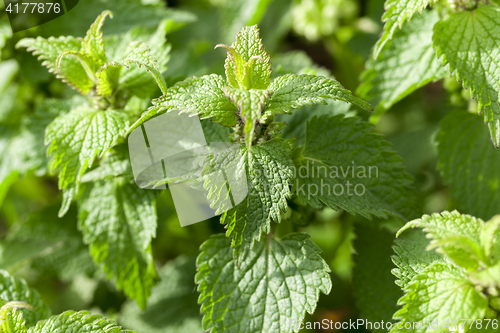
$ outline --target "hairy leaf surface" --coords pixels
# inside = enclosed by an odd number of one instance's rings
[[[470,319],[483,319],[488,311],[488,301],[486,297],[479,292],[471,282],[466,279],[456,267],[450,264],[440,263],[435,263],[424,270],[413,278],[410,284],[405,288],[406,294],[398,301],[404,307],[393,316],[404,324],[408,322],[412,323],[417,322],[428,323],[437,321],[442,324],[448,321],[452,322],[463,318]],[[412,332],[435,332],[436,330],[427,324],[420,329],[412,325],[412,328],[398,329],[396,324],[391,332],[403,332],[407,333]]]
[[[470,89],[472,97],[477,98],[479,106],[479,112],[484,114],[484,120],[488,123],[493,143],[497,148],[500,144],[500,112],[499,95],[500,89],[498,85],[500,74],[500,67],[497,60],[497,56],[500,51],[498,43],[500,36],[500,8],[495,5],[487,5],[474,10],[454,13],[444,20],[437,23],[434,27],[433,41],[439,57],[443,56],[443,64],[449,64],[450,71],[456,73],[457,80],[461,82],[466,89]]]
[[[156,221],[155,194],[151,191],[143,190],[121,177],[93,183],[80,201],[79,227],[84,235],[84,242],[90,245],[90,252],[96,262],[100,264],[104,272],[111,278],[115,280],[118,288],[123,289],[129,297],[135,299],[141,308],[145,308],[147,300],[157,279],[150,247],[151,240],[156,236]]]
[[[51,170],[59,174],[59,188],[72,193],[66,198],[60,213],[64,214],[68,209],[73,193],[77,191],[81,176],[92,164],[95,158],[101,157],[104,152],[113,145],[124,133],[128,125],[125,115],[116,111],[103,111],[83,107],[55,119],[47,128],[45,141],[48,146],[48,153],[51,157]]]
[[[307,234],[293,233],[280,240],[273,237],[257,243],[253,250],[245,259],[238,269],[235,264],[230,246],[230,241],[223,235],[214,236],[203,244],[197,261],[198,271],[196,278],[200,295],[201,310],[204,315],[203,325],[207,332],[233,332],[238,333],[259,332],[299,332],[298,325],[303,319],[306,313],[314,313],[320,292],[328,294],[331,289],[330,269],[321,257],[319,248],[309,240]]]
[[[259,37],[259,30],[256,25],[249,27],[245,27],[236,35],[236,40],[230,47],[224,46],[228,50],[228,55],[226,59],[225,66],[226,77],[228,82],[233,88],[248,89],[266,89],[270,83],[272,68],[269,55],[263,45],[262,41]]]
[[[70,310],[59,315],[54,316],[46,320],[39,322],[35,327],[31,327],[28,331],[28,333],[43,333],[66,332],[104,333],[121,332],[135,333],[132,331],[125,330],[120,327],[112,320],[107,319],[97,314],[92,314],[86,311],[76,312]]]
[[[372,119],[377,119],[394,104],[414,91],[430,82],[440,80],[447,74],[435,54],[432,44],[433,25],[439,21],[439,14],[435,11],[424,11],[421,15],[417,16],[400,31],[395,32],[393,40],[385,45],[376,60],[369,60],[365,71],[362,75],[363,84],[358,89],[357,93],[374,105],[375,109]]]
[[[405,21],[409,21],[415,13],[421,13],[428,6],[434,4],[436,0],[386,0],[385,5],[385,12],[381,20],[385,22],[384,31],[380,39],[375,46],[374,51],[374,58],[376,59],[386,43],[391,39],[398,29],[401,29]]]
[[[234,126],[237,121],[237,108],[226,96],[223,89],[226,85],[225,79],[218,75],[213,74],[200,77],[194,77],[178,83],[168,89],[165,95],[154,101],[154,106],[147,110],[141,117],[132,127],[129,132],[147,120],[159,114],[172,110],[176,110],[198,115],[202,118],[212,118],[211,120],[222,125],[230,127]]]
[[[242,161],[246,167],[247,187],[248,191],[247,198],[235,207],[224,214],[221,219],[221,223],[226,225],[227,230],[227,236],[232,238],[232,245],[235,249],[235,256],[238,263],[246,251],[252,248],[255,240],[260,240],[261,232],[270,233],[271,220],[279,223],[281,219],[280,213],[287,209],[287,198],[291,197],[290,186],[293,180],[293,163],[291,159],[291,151],[289,143],[281,139],[276,138],[268,142],[252,147],[252,151],[242,150]]]
[[[298,197],[315,208],[321,208],[324,204],[334,209],[343,209],[352,214],[359,214],[368,218],[375,216],[387,218],[390,214],[407,220],[416,215],[415,195],[411,189],[412,180],[410,175],[406,172],[402,159],[393,151],[391,145],[380,136],[372,132],[372,125],[363,122],[357,117],[345,118],[340,115],[333,117],[316,117],[309,121],[306,130],[306,144],[298,157],[294,160],[297,173],[295,187]]]
[[[12,301],[23,302],[30,305],[34,308],[34,312],[26,309],[19,310],[23,312],[22,313],[28,327],[36,324],[40,320],[48,318],[51,314],[50,308],[46,305],[37,291],[29,287],[25,280],[13,277],[6,271],[0,270],[0,298],[8,302]]]
[[[439,157],[438,167],[443,178],[443,182],[450,187],[452,197],[458,200],[460,211],[482,218],[486,220],[497,214],[500,206],[500,151],[491,145],[488,132],[480,116],[465,112],[452,112],[443,119],[437,136]]]
[[[300,108],[307,105],[320,104],[327,104],[325,98],[339,100],[357,105],[366,110],[370,110],[371,106],[359,98],[352,96],[351,92],[343,88],[340,83],[333,79],[329,79],[321,76],[302,74],[303,75],[287,74],[275,79],[269,86],[269,90],[274,91],[265,112],[271,115],[285,113],[290,113],[291,110]]]

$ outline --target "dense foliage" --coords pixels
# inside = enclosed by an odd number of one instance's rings
[[[7,17],[0,18],[0,333],[98,332],[311,332],[330,331],[417,332],[498,332],[500,315],[500,174],[496,166],[500,161],[500,89],[497,64],[500,60],[500,8],[494,1],[348,0],[191,0],[166,4],[161,0],[83,0],[63,17],[12,35]],[[128,138],[142,130],[152,157],[145,127],[166,114],[197,119],[210,149],[195,168],[185,164],[182,175],[168,176],[162,159],[163,177],[148,178],[146,186],[138,181]],[[205,196],[217,216],[182,228],[173,186],[186,182]],[[199,202],[184,198],[195,209]]]

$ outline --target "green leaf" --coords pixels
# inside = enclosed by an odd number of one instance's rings
[[[25,280],[10,276],[8,272],[0,270],[0,298],[7,301],[14,301],[26,303],[33,307],[34,311],[30,311],[26,309],[21,310],[27,326],[33,326],[40,320],[47,318],[51,315],[51,310],[43,301],[39,293],[35,290],[29,287]]]
[[[403,305],[402,309],[395,313],[394,318],[399,320],[403,323],[424,322],[423,328],[419,329],[411,324],[412,328],[397,329],[397,324],[391,332],[435,332],[436,330],[425,324],[437,321],[442,325],[448,321],[452,322],[463,318],[472,319],[483,319],[488,312],[488,299],[476,289],[474,285],[463,276],[457,268],[451,264],[435,263],[424,270],[413,278],[410,284],[405,288],[406,294],[399,300],[399,304]]]
[[[179,257],[173,261],[168,262],[159,272],[161,280],[152,290],[152,294],[148,301],[148,306],[145,311],[141,312],[137,305],[130,301],[125,304],[120,313],[120,322],[126,327],[131,328],[139,332],[158,333],[172,332],[179,333],[195,333],[202,332],[202,319],[197,301],[198,297],[195,286],[194,279],[196,272],[195,257]]]
[[[481,240],[480,238],[484,223],[483,221],[472,216],[468,215],[463,215],[456,211],[450,212],[445,211],[440,214],[425,215],[421,218],[408,223],[397,233],[399,234],[409,228],[421,227],[428,235],[428,237],[433,239],[427,249],[430,250],[435,248],[439,252],[445,255],[449,258],[456,264],[471,271],[475,270],[480,266],[484,266],[488,264],[488,260],[482,251]]]
[[[320,104],[327,105],[326,98],[343,101],[357,105],[366,110],[370,110],[371,106],[359,98],[352,96],[351,92],[343,88],[340,83],[335,80],[319,76],[303,74],[302,75],[286,74],[274,80],[269,86],[269,90],[273,91],[273,95],[269,101],[266,110],[266,114],[272,115],[284,113],[290,113],[291,110],[300,108],[307,105]]]
[[[107,62],[107,60],[104,48],[103,34],[101,30],[103,24],[106,17],[107,16],[113,17],[112,11],[106,10],[100,14],[91,26],[87,33],[85,37],[82,41],[82,49],[85,53],[90,55],[98,59],[101,65]]]
[[[116,282],[118,288],[123,289],[129,297],[135,299],[141,308],[145,308],[151,289],[155,285],[157,278],[151,251],[151,240],[155,237],[157,225],[155,203],[155,194],[151,191],[142,189],[120,177],[114,179],[96,182],[92,183],[79,201],[79,227],[83,234],[84,242],[90,245],[90,252],[95,261],[99,264],[108,277]]]
[[[118,63],[123,63],[131,49],[134,41],[139,41],[144,43],[151,48],[150,52],[156,59],[156,65],[161,73],[167,71],[167,66],[170,56],[170,44],[166,44],[166,34],[172,22],[168,20],[163,20],[156,29],[149,29],[142,27],[137,27],[129,31],[124,35],[112,36],[106,39],[106,50],[108,55],[108,59]],[[122,68],[119,85],[123,89],[129,90],[135,95],[141,98],[151,98],[152,94],[156,93],[158,86],[153,76],[143,69],[136,66],[130,66]]]
[[[203,244],[197,261],[198,271],[196,278],[200,295],[201,310],[204,315],[203,326],[207,332],[235,332],[239,333],[256,332],[299,332],[298,328],[306,313],[313,314],[320,292],[328,294],[332,287],[328,265],[321,257],[319,248],[311,242],[306,234],[295,233],[287,236],[280,240],[272,237],[257,243],[238,269],[235,264],[229,240],[223,235],[214,236]]]
[[[405,21],[409,21],[416,12],[421,13],[428,5],[432,6],[437,0],[386,0],[384,7],[385,7],[385,12],[381,20],[385,22],[384,31],[380,39],[374,47],[373,57],[376,59],[386,43],[391,39],[392,39],[398,28],[401,29]]]
[[[466,236],[458,235],[460,236],[449,236],[431,243],[429,249],[436,248],[438,252],[441,252],[449,258],[458,266],[466,269],[469,271],[474,271],[481,267],[485,267],[488,261],[483,252],[479,243]]]
[[[400,230],[398,231],[398,235],[408,229],[417,227],[421,228],[435,240],[440,240],[446,237],[453,236],[462,235],[470,237],[473,241],[480,242],[480,236],[484,223],[482,220],[469,215],[462,215],[456,210],[451,212],[445,211],[441,213],[435,213],[431,215],[424,215],[421,219],[417,219],[409,222]]]
[[[487,5],[474,10],[454,13],[444,20],[437,23],[434,27],[433,41],[439,57],[443,55],[443,64],[449,64],[450,71],[456,72],[457,81],[461,81],[465,89],[470,89],[472,97],[477,98],[480,113],[484,113],[484,120],[488,123],[493,143],[497,148],[500,144],[500,107],[498,77],[500,70],[495,55],[498,49],[497,42],[500,38],[500,8],[495,5]]]
[[[59,174],[59,188],[68,191],[60,213],[62,215],[66,212],[72,197],[77,191],[79,182],[85,170],[92,166],[94,159],[102,156],[105,151],[116,143],[123,135],[128,125],[124,114],[113,110],[103,111],[86,107],[81,107],[55,119],[47,128],[45,141],[48,146],[48,153],[51,157],[50,170]]]
[[[272,68],[270,60],[270,56],[265,49],[259,36],[259,30],[256,25],[249,27],[245,27],[236,35],[236,40],[230,47],[220,44],[215,47],[220,46],[226,48],[228,52],[225,64],[225,69],[227,81],[234,88],[247,89],[267,89],[271,78]]]
[[[398,268],[392,269],[392,274],[397,277],[396,284],[397,285],[404,289],[416,275],[420,274],[424,269],[436,262],[445,263],[446,261],[442,255],[433,250],[426,251],[430,241],[426,237],[424,232],[418,229],[419,230],[410,230],[399,236],[396,240],[393,248],[395,255],[391,258]]]
[[[119,82],[120,75],[122,71],[122,65],[117,63],[107,63],[100,68],[95,74],[96,78],[96,90],[99,95],[106,97],[110,97],[118,86]]]
[[[362,75],[362,83],[356,92],[375,106],[375,112],[371,117],[372,121],[377,119],[394,104],[414,91],[430,82],[434,82],[443,78],[447,74],[442,65],[435,55],[432,45],[433,25],[439,21],[439,15],[437,11],[424,11],[421,15],[417,16],[400,31],[395,32],[393,40],[385,45],[377,59],[368,61],[367,68]]]
[[[98,69],[99,64],[98,59],[80,51],[64,51],[58,58],[56,62],[56,66],[58,77],[83,95],[87,95],[94,88],[96,80],[95,73]]]
[[[398,234],[410,228],[419,227],[425,231],[432,240],[427,249],[435,249],[446,256],[457,265],[470,271],[474,271],[479,268],[484,269],[488,266],[495,263],[499,255],[497,241],[499,237],[498,228],[499,230],[500,222],[496,217],[492,220],[485,223],[482,220],[469,215],[463,215],[456,211],[450,212],[445,211],[439,214],[425,215],[420,219],[415,220],[408,223],[398,232]]]
[[[135,333],[135,332],[122,329],[112,320],[107,319],[97,314],[92,314],[86,311],[76,312],[70,310],[59,315],[53,316],[46,320],[39,322],[35,327],[31,327],[28,331],[28,333],[43,333],[66,332],[104,333],[123,332]]]
[[[243,162],[246,167],[247,188],[248,192],[247,198],[235,207],[225,213],[221,218],[221,223],[226,225],[227,231],[227,236],[232,238],[232,245],[235,249],[234,253],[237,263],[241,260],[246,251],[252,249],[255,240],[260,240],[262,232],[269,234],[272,220],[278,224],[281,220],[281,212],[287,209],[287,199],[291,197],[290,186],[293,180],[293,163],[291,159],[291,151],[289,143],[281,139],[277,138],[253,147],[251,151],[245,149],[241,151]]]
[[[344,114],[347,116],[351,116],[355,115],[355,111],[350,111],[350,105],[339,100],[332,100],[328,105],[316,104],[312,106],[305,106],[301,112],[295,112],[288,114],[275,116],[275,121],[281,122],[285,122],[287,126],[282,130],[281,134],[284,139],[295,139],[297,144],[305,144],[306,123],[315,116]],[[318,75],[333,79],[334,78],[328,70],[315,64],[309,56],[304,51],[292,51],[283,54],[279,54],[273,57],[273,76],[288,74],[301,74]]]
[[[61,53],[65,51],[79,51],[81,47],[81,42],[78,38],[71,36],[63,36],[58,38],[52,37],[47,38],[37,37],[36,39],[30,38],[26,38],[22,39],[17,43],[16,48],[20,48],[22,47],[27,48],[27,51],[31,52],[41,60],[42,60],[42,65],[47,67],[49,71],[56,74],[58,73],[57,69],[56,62]]]
[[[407,220],[416,215],[415,195],[411,188],[412,181],[411,177],[406,171],[402,160],[392,149],[391,145],[379,135],[372,132],[373,126],[356,117],[346,118],[341,115],[332,117],[323,116],[314,118],[308,122],[306,132],[306,143],[294,160],[297,173],[294,185],[298,196],[302,201],[318,209],[324,204],[334,209],[343,209],[352,214],[359,214],[368,218],[375,216],[387,218],[390,214]]]
[[[250,149],[253,143],[255,131],[255,127],[258,122],[262,122],[262,114],[267,102],[272,95],[272,91],[259,89],[244,90],[227,86],[223,88],[223,90],[228,98],[238,107],[239,115],[245,123],[244,131],[245,133],[245,140],[247,149]]]
[[[358,307],[360,311],[360,317],[371,322],[389,322],[397,309],[396,302],[403,295],[399,287],[394,284],[394,277],[390,272],[395,267],[391,259],[394,236],[392,233],[377,226],[358,224],[356,226],[356,238],[354,242],[355,255],[353,257],[355,265],[353,272],[353,277],[352,281]],[[374,329],[373,332],[385,332],[388,330],[382,329]]]
[[[227,84],[222,77],[218,75],[213,74],[200,77],[194,77],[178,83],[168,89],[165,95],[154,101],[154,106],[147,110],[141,117],[128,131],[129,133],[143,123],[153,117],[159,114],[171,111],[178,110],[182,113],[189,113],[193,115],[200,115],[202,119],[209,118],[214,122],[219,123],[224,126],[231,127],[236,125],[238,111],[236,107],[226,96],[223,89]]]
[[[457,199],[459,210],[486,220],[497,214],[500,206],[500,151],[491,145],[488,132],[480,116],[465,112],[451,112],[441,122],[437,137],[439,158],[438,166],[444,183],[449,186],[452,198]]]
[[[18,302],[12,301],[7,303],[0,299],[0,332],[26,333],[27,332],[24,319],[22,314],[23,313],[17,310],[23,308],[33,310],[33,308],[27,304],[22,302]]]
[[[157,60],[151,52],[151,50],[145,43],[141,42],[132,42],[129,47],[129,51],[125,59],[125,63],[134,63],[140,67],[144,66],[145,69],[153,76],[161,90],[164,95],[167,93],[167,86],[164,78],[157,64]],[[125,88],[127,87],[125,84]]]

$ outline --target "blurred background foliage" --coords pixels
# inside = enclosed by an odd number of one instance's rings
[[[114,12],[114,18],[105,22],[104,34],[119,36],[135,26],[155,27],[163,20],[169,20],[168,41],[172,46],[169,68],[164,74],[169,85],[194,75],[223,74],[224,51],[213,47],[221,42],[229,44],[241,26],[259,24],[265,47],[272,56],[275,74],[286,72],[307,72],[334,77],[350,90],[356,91],[366,62],[382,28],[383,0],[168,0],[82,0],[68,14],[41,26],[13,34],[3,8],[0,22],[0,268],[24,278],[40,292],[55,314],[68,309],[78,310],[87,309],[116,319],[127,328],[145,333],[166,332],[202,332],[194,282],[195,260],[200,244],[212,234],[224,231],[217,218],[186,227],[180,227],[169,191],[161,191],[157,202],[158,232],[153,244],[153,252],[162,280],[154,289],[146,310],[142,312],[96,269],[77,229],[76,209],[72,208],[64,218],[58,219],[57,213],[61,200],[56,177],[48,173],[44,142],[44,130],[58,112],[51,107],[51,99],[75,99],[77,94],[49,73],[31,53],[13,47],[23,37],[71,35],[82,36],[94,18],[106,8]],[[402,225],[402,221],[372,221],[327,209],[320,211],[307,210],[290,202],[290,210],[283,216],[294,223],[281,223],[276,230],[278,235],[294,230],[308,231],[313,241],[324,251],[323,255],[332,269],[333,289],[329,296],[321,296],[317,311],[305,321],[368,319],[372,321],[389,320],[396,309],[396,301],[402,295],[390,272],[394,231]],[[447,79],[425,86],[399,101],[377,120],[376,130],[392,142],[414,178],[422,214],[458,208],[436,170],[437,156],[435,137],[441,119],[452,109],[468,109],[471,101],[454,80]],[[329,113],[355,114],[369,121],[370,113],[350,109],[340,102],[326,106],[310,107],[283,121],[296,124],[282,133],[288,136],[303,135],[303,123],[314,114]]]

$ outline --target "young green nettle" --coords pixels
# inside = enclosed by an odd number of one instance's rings
[[[47,68],[87,98],[75,98],[69,102],[53,101],[47,105],[57,116],[45,130],[51,169],[59,174],[59,186],[63,191],[63,204],[59,215],[64,215],[69,208],[72,199],[79,194],[79,227],[83,234],[83,241],[89,245],[91,255],[108,277],[115,280],[117,286],[144,308],[151,289],[157,281],[150,245],[156,231],[155,195],[150,191],[144,191],[136,187],[131,176],[128,156],[120,146],[128,127],[144,109],[151,98],[159,89],[166,91],[165,81],[161,73],[166,70],[170,47],[165,44],[167,28],[166,22],[160,24],[156,31],[135,28],[124,34],[105,38],[101,31],[104,19],[112,13],[106,10],[93,23],[84,38],[71,37],[24,39],[19,42],[18,47],[26,47],[41,59]],[[88,183],[84,191],[79,192],[80,183]],[[84,175],[90,167],[96,168]],[[152,46],[151,52],[145,42]],[[131,62],[139,66],[130,66]]]
[[[62,115],[49,125],[46,132],[46,142],[49,146],[48,153],[52,156],[51,170],[59,173],[59,186],[64,192],[64,200],[60,215],[66,212],[72,199],[78,192],[79,183],[85,170],[92,166],[94,159],[102,157],[105,151],[119,142],[123,136],[129,123],[136,115],[126,108],[132,97],[149,98],[156,90],[155,81],[162,90],[166,91],[166,84],[161,72],[165,70],[168,57],[169,47],[162,47],[158,55],[159,62],[150,52],[150,48],[141,40],[141,32],[134,31],[122,38],[113,38],[105,40],[101,31],[105,18],[113,14],[109,11],[105,11],[94,22],[83,39],[70,36],[45,39],[40,37],[33,39],[22,39],[16,47],[25,47],[43,60],[42,64],[77,91],[89,98],[89,104],[84,104],[76,107],[67,114]],[[165,38],[165,26],[161,25],[156,33],[147,41],[163,46]],[[131,63],[137,64],[140,68],[129,68]],[[152,73],[153,77],[145,71]]]
[[[290,201],[295,206],[309,205],[317,209],[326,206],[371,218],[393,216],[407,218],[415,212],[410,176],[406,173],[402,161],[391,149],[390,144],[372,132],[372,126],[355,117],[333,116],[315,117],[307,123],[305,144],[297,145],[294,139],[285,140],[279,132],[286,124],[274,122],[274,116],[281,114],[291,114],[293,110],[316,103],[325,104],[328,98],[352,103],[369,110],[368,104],[352,95],[335,80],[320,76],[286,74],[271,81],[271,60],[259,37],[257,26],[242,28],[232,46],[216,45],[228,50],[225,65],[226,79],[216,74],[199,77],[192,77],[169,88],[163,96],[153,101],[153,105],[131,128],[129,132],[160,113],[169,112],[187,113],[209,119],[233,130],[228,140],[239,146],[236,157],[213,156],[213,161],[222,165],[237,160],[235,169],[247,181],[247,198],[223,214],[220,221],[228,230],[226,235],[216,235],[202,245],[197,264],[197,278],[204,328],[210,332],[297,332],[305,315],[314,311],[320,292],[327,293],[332,289],[328,266],[320,256],[320,250],[302,233],[293,233],[280,238],[274,235],[272,222],[279,223]],[[220,193],[207,174],[204,185],[209,194]]]
[[[387,0],[385,5],[386,11],[383,17],[385,23],[384,32],[374,49],[373,56],[374,60],[369,61],[362,77],[364,83],[359,87],[358,94],[374,102],[375,106],[375,117],[378,117],[398,101],[412,92],[432,81],[440,80],[447,75],[444,64],[465,89],[470,89],[470,95],[478,101],[470,106],[484,115],[484,120],[488,125],[493,143],[496,147],[500,146],[500,107],[498,77],[500,70],[496,56],[499,51],[500,29],[500,7],[496,4],[481,0],[467,1],[405,0]],[[423,10],[430,6],[433,10]],[[421,15],[413,17],[418,11]]]
[[[500,231],[500,216],[495,216],[488,223],[469,215],[463,215],[454,211],[424,216],[420,219],[409,222],[398,234],[404,233],[396,243],[393,261],[399,267],[392,272],[399,279],[395,282],[407,293],[398,301],[403,306],[393,317],[401,321],[394,325],[391,332],[434,332],[438,322],[440,330],[458,332],[499,332],[500,298]],[[403,231],[416,227],[422,228],[427,238],[420,232],[407,233]],[[405,323],[422,323],[421,327],[408,328]]]

